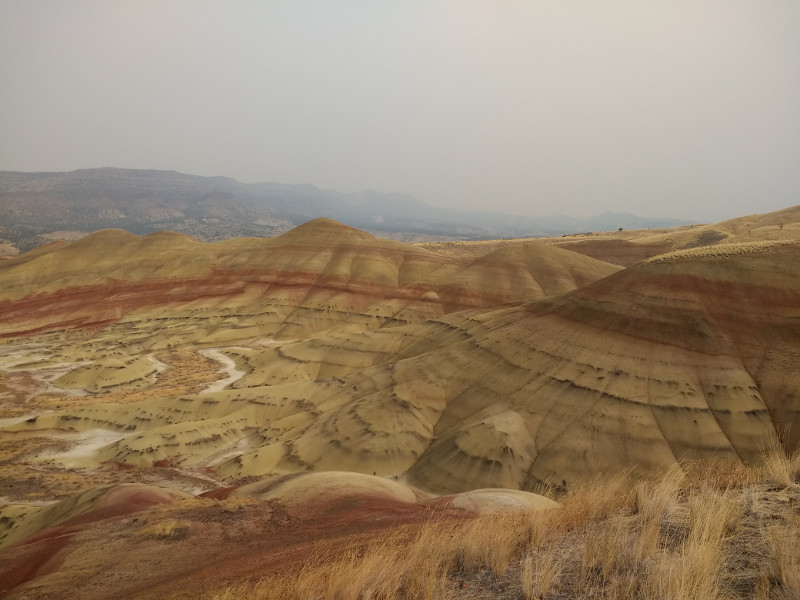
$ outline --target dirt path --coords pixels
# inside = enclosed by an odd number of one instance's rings
[[[237,369],[235,361],[218,349],[206,349],[199,352],[206,357],[221,363],[228,377],[219,380],[209,385],[203,392],[209,393],[223,390],[229,385],[237,381],[246,374],[244,371]]]

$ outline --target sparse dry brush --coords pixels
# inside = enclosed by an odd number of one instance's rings
[[[168,520],[156,523],[146,527],[137,532],[137,535],[158,538],[171,538],[175,539],[185,537],[190,525],[186,522],[173,520]]]
[[[720,600],[739,599],[788,600],[800,598],[800,461],[797,454],[789,457],[772,447],[761,465],[750,467],[720,459],[674,467],[657,478],[635,480],[629,472],[613,476],[563,495],[560,509],[481,516],[459,520],[434,511],[423,525],[401,525],[371,539],[343,545],[333,540],[319,545],[304,564],[256,582],[242,582],[207,595],[210,600],[267,599],[311,600],[320,598],[344,600],[521,598],[525,599],[602,598],[656,600]]]

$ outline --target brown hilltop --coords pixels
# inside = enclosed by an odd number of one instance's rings
[[[309,221],[294,228],[281,236],[284,241],[296,241],[311,236],[320,241],[324,240],[335,241],[341,237],[346,237],[353,240],[376,240],[375,236],[351,226],[339,222],[329,218],[317,218]]]

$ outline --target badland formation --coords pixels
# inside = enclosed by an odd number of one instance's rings
[[[779,550],[797,541],[800,394],[800,207],[713,224],[533,239],[408,244],[384,239],[330,219],[316,219],[290,229],[285,218],[271,223],[287,231],[273,238],[243,237],[211,243],[166,230],[141,236],[118,228],[99,231],[72,242],[56,241],[0,261],[0,574],[0,595],[12,598],[389,598],[740,597],[791,598],[799,556]],[[690,596],[668,588],[697,567],[700,555],[716,561]],[[702,505],[713,506],[719,534],[698,533]],[[482,535],[506,530],[504,563]],[[783,452],[789,477],[781,480],[763,466]],[[598,538],[615,551],[607,563],[589,546]],[[780,528],[753,540],[762,518]],[[614,501],[592,496],[605,485]],[[447,539],[450,554],[431,555]],[[748,555],[747,544],[771,558]],[[404,561],[407,571],[386,571]]]

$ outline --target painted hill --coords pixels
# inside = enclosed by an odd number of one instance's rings
[[[124,404],[94,404],[41,415],[6,430],[24,432],[67,428],[87,434],[103,428],[119,433],[117,439],[80,458],[46,458],[44,464],[94,467],[116,463],[145,467],[162,464],[211,469],[225,479],[302,471],[349,470],[386,476],[405,476],[416,486],[439,494],[486,487],[533,489],[542,483],[570,487],[592,478],[599,472],[633,466],[643,472],[660,470],[686,458],[727,455],[746,462],[755,460],[778,434],[790,429],[783,442],[793,449],[800,439],[789,427],[797,421],[800,330],[793,316],[800,303],[800,286],[790,274],[800,268],[798,244],[777,242],[733,245],[683,251],[648,261],[563,295],[453,313],[403,326],[349,329],[305,340],[226,350],[246,374],[224,390]],[[109,388],[134,384],[154,371],[147,361],[118,363],[90,348],[104,345],[100,336],[61,349],[61,360],[93,358],[107,370],[96,372],[81,365],[71,372],[71,386],[95,387],[103,376]],[[124,322],[110,328],[118,347],[134,348],[143,343],[134,336],[149,336],[149,345],[169,334],[144,320]],[[300,229],[282,241],[288,247],[309,237]],[[309,229],[331,233],[331,223],[313,223]],[[334,269],[325,276],[327,281],[342,276]],[[516,261],[526,252],[507,251]],[[301,333],[296,320],[288,331]],[[355,232],[353,240],[372,241]],[[470,265],[480,273],[484,262]],[[329,299],[345,292],[327,292]]]
[[[377,238],[329,219],[314,220],[274,239],[248,238],[208,244],[175,233],[160,232],[140,237],[121,230],[104,230],[68,245],[58,242],[0,263],[0,336],[6,337],[64,328],[100,329],[125,318],[126,322],[148,319],[148,311],[195,324],[191,338],[197,340],[211,337],[246,338],[261,337],[294,338],[336,327],[372,328],[384,325],[414,322],[463,308],[487,306],[521,299],[561,293],[619,270],[613,266],[570,252],[533,244],[515,246],[475,261],[454,260],[414,246]]]
[[[541,241],[523,240],[420,246],[388,241],[328,219],[314,220],[273,239],[249,238],[209,243],[166,231],[142,236],[108,229],[68,244],[59,241],[0,263],[0,547],[0,584],[18,586],[11,597],[59,597],[80,585],[88,597],[150,597],[255,577],[266,567],[294,568],[321,549],[349,552],[386,531],[424,531],[424,523],[468,523],[476,514],[510,509],[524,516],[505,528],[535,536],[531,512],[548,503],[525,490],[570,495],[601,474],[623,471],[633,478],[681,472],[689,459],[712,459],[734,471],[757,462],[774,446],[799,450],[800,292],[796,210],[709,226],[662,232],[617,232],[618,256],[634,264],[625,269]],[[644,520],[649,496],[640,482],[611,492],[632,501],[635,518]],[[698,504],[687,491],[685,518]],[[666,252],[642,261],[657,246]]]

